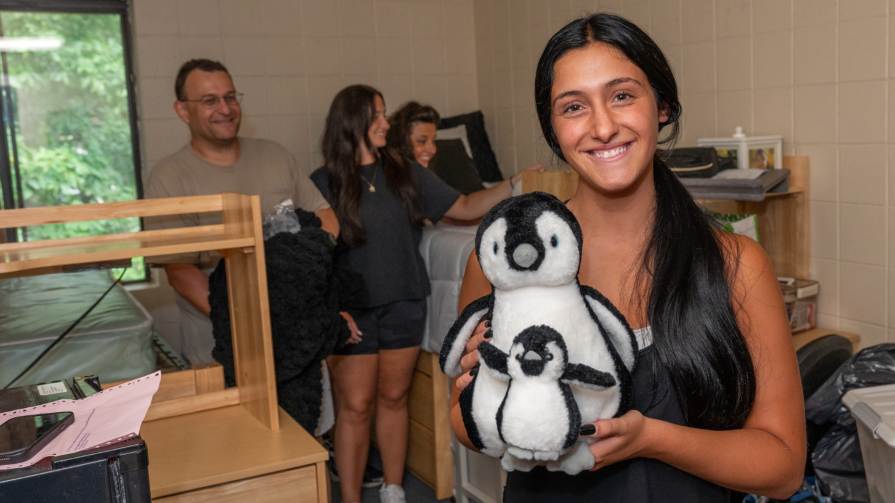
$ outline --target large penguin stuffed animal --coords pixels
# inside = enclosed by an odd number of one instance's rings
[[[469,303],[447,334],[440,353],[441,369],[452,378],[461,374],[460,361],[472,332],[482,320],[490,320],[489,334],[480,347],[480,363],[470,385],[460,395],[461,413],[470,441],[486,455],[500,457],[505,470],[528,470],[543,464],[550,470],[575,474],[591,468],[595,464],[586,440],[578,439],[579,425],[623,414],[631,407],[631,375],[638,348],[634,334],[619,311],[599,292],[578,282],[582,243],[581,227],[566,206],[550,194],[533,192],[505,200],[494,207],[482,220],[476,235],[476,253],[483,272],[493,287],[493,293]]]

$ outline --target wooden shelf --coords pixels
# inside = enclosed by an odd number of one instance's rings
[[[109,203],[21,209],[0,211],[0,229],[89,221],[211,213],[219,216],[219,223],[214,225],[177,227],[165,229],[63,239],[0,244],[0,277],[45,273],[93,264],[119,263],[135,256],[149,257],[174,254],[216,251],[223,253],[227,266],[231,318],[238,391],[200,390],[194,386],[191,394],[177,398],[177,403],[162,404],[163,400],[154,400],[150,416],[155,418],[239,403],[263,424],[275,432],[279,428],[268,307],[259,198],[254,196],[229,193],[214,195],[156,199]],[[195,368],[179,379],[187,383],[199,378]],[[162,381],[171,380],[174,376],[164,375]]]
[[[809,277],[810,271],[809,255],[810,249],[810,210],[808,186],[809,178],[808,156],[784,156],[784,167],[790,170],[789,181],[789,191],[781,193],[769,193],[763,201],[756,202],[731,200],[700,200],[700,204],[712,211],[730,214],[753,214],[757,216],[759,241],[772,261],[777,275],[804,278]]]
[[[36,270],[45,271],[78,265],[114,262],[137,256],[151,257],[189,252],[218,251],[234,249],[250,250],[255,244],[255,239],[226,229],[223,225],[161,231],[148,231],[75,239],[18,243],[0,245],[0,277],[20,275]]]
[[[796,190],[791,190],[783,192],[776,193],[772,192],[766,194],[765,199],[771,199],[785,197],[791,197],[791,196],[803,194],[805,191],[801,189]]]
[[[221,224],[62,239],[0,244],[0,277],[25,274],[37,270],[44,270],[66,266],[113,262],[137,256],[157,256],[190,252],[238,249],[249,250],[257,244],[263,244],[259,229],[255,229],[255,219],[260,219],[249,197],[237,194],[216,195],[174,198],[165,198],[124,202],[19,209],[0,211],[0,229],[77,222],[177,215],[188,213],[216,213],[221,215]]]
[[[141,435],[149,447],[149,454],[151,495],[153,499],[244,480],[301,467],[314,467],[319,489],[325,491],[320,501],[327,501],[327,489],[325,465],[329,453],[283,411],[279,410],[280,432],[273,432],[260,423],[242,407],[232,406],[148,422],[142,426]]]

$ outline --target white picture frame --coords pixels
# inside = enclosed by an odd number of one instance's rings
[[[731,159],[738,168],[743,169],[753,168],[766,169],[782,169],[783,148],[782,136],[758,136],[752,137],[742,136],[740,137],[714,138],[701,138],[697,140],[697,146],[710,146],[715,148],[719,157]]]

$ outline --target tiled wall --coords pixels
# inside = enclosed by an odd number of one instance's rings
[[[231,71],[237,88],[245,93],[243,135],[271,138],[283,144],[312,169],[320,165],[319,144],[326,113],[334,93],[351,83],[369,83],[382,91],[390,110],[412,98],[434,105],[444,116],[478,109],[472,0],[132,0],[141,133],[145,175],[157,160],[181,147],[188,139],[188,131],[173,112],[173,81],[179,65],[188,58],[203,57],[221,60]]]
[[[895,172],[895,126],[890,125],[895,114],[895,1],[878,0],[475,0],[479,96],[500,162],[505,170],[537,161],[556,164],[542,141],[533,106],[533,74],[540,52],[550,35],[576,15],[599,10],[618,13],[636,22],[655,38],[670,61],[677,77],[684,109],[683,134],[678,145],[692,145],[698,137],[728,136],[738,124],[751,134],[783,134],[786,152],[811,156],[811,271],[821,281],[820,320],[824,326],[860,332],[863,345],[895,340]]]

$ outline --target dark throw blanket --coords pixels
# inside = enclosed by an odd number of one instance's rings
[[[310,433],[315,432],[320,414],[322,399],[322,373],[320,362],[347,339],[349,334],[346,324],[339,314],[339,306],[359,291],[358,279],[347,273],[334,271],[333,246],[330,236],[320,228],[319,220],[312,214],[297,210],[302,229],[296,233],[281,232],[265,240],[265,254],[275,370],[279,405]],[[222,258],[209,278],[209,297],[215,342],[213,357],[223,365],[227,386],[236,385],[230,327],[225,262]]]

